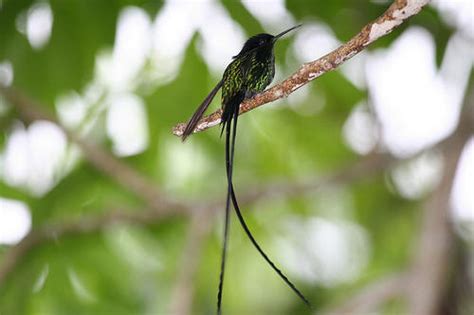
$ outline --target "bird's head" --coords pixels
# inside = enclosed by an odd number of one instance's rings
[[[233,57],[234,59],[243,55],[249,52],[257,49],[261,47],[267,47],[271,49],[276,41],[284,35],[289,32],[301,26],[300,24],[284,31],[276,35],[273,35],[265,33],[258,34],[253,36],[246,41],[242,49],[239,54]]]

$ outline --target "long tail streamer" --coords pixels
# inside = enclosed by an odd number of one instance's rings
[[[221,315],[221,311],[223,286],[226,254],[228,238],[230,201],[232,201],[233,206],[240,223],[249,239],[257,250],[265,260],[280,277],[295,293],[309,308],[312,308],[311,304],[308,299],[304,296],[288,278],[273,262],[263,250],[253,236],[245,221],[238,204],[234,189],[232,180],[235,143],[240,101],[230,118],[229,116],[224,123],[226,131],[226,167],[228,186],[226,205],[224,235],[224,243],[222,252],[222,256],[218,297],[217,314]]]

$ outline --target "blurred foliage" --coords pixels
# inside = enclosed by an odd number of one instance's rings
[[[113,226],[94,233],[68,236],[40,245],[31,250],[0,288],[0,314],[14,315],[27,314],[165,314],[176,276],[189,222],[185,217],[165,220],[149,226]],[[243,193],[248,188],[278,180],[295,181],[309,174],[329,174],[360,158],[345,143],[340,129],[356,104],[367,99],[367,91],[356,87],[339,71],[327,74],[304,88],[309,90],[304,106],[311,106],[323,97],[325,104],[319,111],[309,115],[302,115],[282,101],[274,106],[267,106],[244,116],[240,121],[235,176],[237,190]],[[11,61],[14,71],[14,85],[53,112],[58,96],[71,91],[82,92],[93,77],[98,53],[113,46],[118,15],[124,7],[131,5],[143,8],[153,20],[162,7],[161,1],[143,0],[51,0],[54,22],[49,43],[41,50],[32,49],[25,35],[17,30],[16,21],[34,2],[30,0],[0,0],[0,60]],[[199,54],[196,34],[188,47],[179,73],[171,82],[148,89],[137,89],[136,93],[145,101],[148,124],[149,145],[143,153],[122,159],[172,195],[207,200],[224,198],[224,149],[216,128],[195,136],[184,145],[170,133],[172,126],[188,117],[217,80]],[[331,305],[372,280],[403,268],[407,263],[416,231],[420,206],[418,202],[404,199],[387,186],[386,173],[343,187],[330,187],[336,201],[347,197],[349,205],[339,216],[362,227],[369,237],[371,250],[368,263],[352,282],[331,286],[317,285],[300,279],[298,283],[319,308]],[[141,212],[145,206],[139,198],[81,159],[45,196],[33,197],[26,190],[0,182],[0,196],[25,201],[32,212],[34,229],[49,223],[65,222],[110,211],[119,206]],[[239,226],[233,221],[224,306],[232,314],[288,314],[305,313],[299,301],[280,283],[246,240]],[[319,1],[287,0],[287,8],[297,21],[319,21],[327,24],[340,41],[345,41],[385,10],[387,4],[381,1]],[[248,207],[260,211],[247,215],[256,236],[277,262],[275,237],[284,237],[286,219],[296,216],[301,218],[330,217],[324,198],[326,193],[325,192],[281,200],[267,200]],[[218,223],[206,240],[198,265],[195,286],[194,314],[214,313],[221,239],[220,218]],[[376,42],[374,47],[387,47],[408,25],[420,25],[432,33],[436,42],[438,63],[452,30],[442,22],[434,9],[428,8],[394,33]],[[178,185],[171,185],[170,164],[170,148],[180,145],[193,148],[183,152],[193,155],[193,150],[204,156],[206,166],[197,175]],[[223,1],[230,15],[249,35],[263,31],[264,27],[242,4],[232,1]],[[0,116],[0,126],[5,128],[1,138],[2,152],[12,125],[20,119],[11,108]],[[297,64],[286,40],[277,50],[278,69],[288,74],[295,70],[282,62],[287,57]],[[396,313],[401,307],[397,303],[387,306],[387,314]],[[3,245],[0,251],[0,263],[8,248]],[[110,144],[107,139],[99,137],[106,147]],[[337,194],[338,189],[344,189],[344,196]]]

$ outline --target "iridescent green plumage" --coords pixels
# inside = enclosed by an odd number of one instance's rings
[[[273,47],[274,45],[274,36],[267,34],[259,34],[249,39],[244,46],[241,51],[234,59],[225,70],[222,81],[222,103],[223,113],[222,117],[223,129],[227,123],[231,120],[234,112],[238,110],[240,104],[244,99],[249,98],[262,91],[270,84],[274,77],[275,71]]]
[[[246,97],[248,98],[259,92],[263,91],[271,82],[274,78],[275,70],[273,50],[272,47],[265,47],[261,51],[257,50],[249,52],[243,56],[237,57],[232,61],[226,69],[223,76],[222,99],[223,107],[230,99],[238,90],[245,90],[247,93]]]

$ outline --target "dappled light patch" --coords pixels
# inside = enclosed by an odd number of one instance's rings
[[[0,85],[9,86],[13,82],[14,74],[12,63],[7,60],[6,61],[0,62]]]
[[[287,221],[286,237],[279,240],[280,245],[279,250],[282,263],[295,275],[302,281],[332,287],[350,282],[359,277],[367,265],[370,258],[370,246],[368,234],[362,227],[349,221],[335,220],[320,218],[304,218],[290,217]]]
[[[46,193],[54,186],[65,171],[63,161],[65,154],[67,142],[64,133],[55,124],[45,121],[37,121],[26,128],[20,123],[16,124],[3,152],[3,162],[1,175],[6,182],[13,186],[21,187],[26,189],[35,195],[40,196]]]
[[[419,28],[410,28],[395,41],[390,49],[375,52],[367,65],[367,73],[370,95],[373,101],[374,107],[381,123],[382,140],[391,152],[399,156],[408,156],[444,138],[452,132],[458,120],[461,103],[461,96],[467,83],[470,66],[473,60],[465,50],[457,50],[456,57],[448,55],[439,72],[436,67],[435,60],[435,50],[433,38],[426,30]],[[449,74],[455,71],[457,84],[453,85]],[[406,75],[407,70],[412,71],[410,76]],[[416,50],[412,49],[416,42]]]
[[[27,235],[31,228],[32,223],[30,210],[26,204],[20,201],[2,198],[0,198],[0,244],[4,244],[13,245],[17,243]]]

